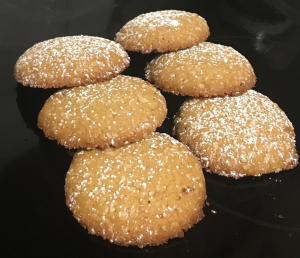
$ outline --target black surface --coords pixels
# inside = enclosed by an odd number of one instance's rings
[[[205,218],[186,233],[184,238],[171,240],[168,244],[157,247],[146,247],[142,249],[135,247],[126,248],[113,245],[99,237],[90,236],[75,220],[65,204],[64,195],[64,178],[72,158],[72,152],[45,138],[36,125],[37,115],[47,97],[52,94],[54,90],[33,89],[17,84],[13,77],[13,67],[18,57],[33,44],[53,37],[79,34],[94,35],[112,39],[124,23],[143,12],[168,9],[177,9],[195,12],[206,18],[211,30],[211,35],[208,40],[234,47],[249,59],[253,66],[258,79],[255,89],[269,97],[284,110],[294,125],[296,134],[300,136],[300,106],[299,102],[300,62],[300,1],[284,0],[227,1],[223,0],[198,1],[194,0],[177,1],[165,0],[139,1],[135,0],[92,0],[86,1],[72,0],[38,0],[34,1],[8,0],[0,0],[0,63],[1,85],[0,90],[1,120],[0,205],[0,257],[214,257],[300,257],[300,166],[292,170],[255,178],[250,177],[237,180],[225,178],[205,173],[209,205],[205,210]],[[131,53],[131,66],[123,73],[144,78],[143,70],[145,65],[153,56]],[[170,134],[172,127],[172,118],[185,98],[168,94],[164,94],[168,102],[169,118],[159,130]]]

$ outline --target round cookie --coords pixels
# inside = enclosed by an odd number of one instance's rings
[[[194,225],[204,217],[203,208],[206,197],[205,181],[200,163],[185,146],[166,134],[154,133],[141,141],[116,149],[80,151],[76,153],[74,157],[66,177],[65,191],[66,195],[66,203],[79,223],[91,234],[101,236],[113,243],[124,246],[135,245],[142,247],[146,245],[159,245],[165,243],[169,239],[177,237],[183,237],[185,231]]]
[[[190,47],[198,43],[205,41],[209,35],[209,28],[205,19],[196,14],[183,11],[171,10],[166,10],[164,11],[160,11],[152,12],[140,15],[125,24],[116,35],[115,41],[121,44],[126,50],[144,53],[159,52],[167,52]]]
[[[36,44],[27,50],[18,60],[14,69],[14,75],[17,81],[25,86],[44,88],[56,88],[87,85],[111,79],[120,73],[128,67],[130,60],[127,53],[118,43],[104,38],[88,36],[68,36],[66,37],[61,37],[48,40]]]
[[[190,149],[200,160],[205,170],[219,174],[224,176],[237,178],[245,176],[259,176],[263,174],[285,170],[294,168],[298,163],[298,156],[295,146],[295,136],[293,126],[283,111],[267,97],[253,90],[249,90],[245,94],[238,96],[231,96],[212,98],[196,98],[190,99],[184,102],[174,122],[174,133],[180,141],[186,144]]]
[[[155,86],[167,92],[195,97],[209,97],[230,95],[238,95],[246,91],[254,86],[256,81],[256,77],[252,67],[248,60],[233,48],[208,42],[204,42],[187,49],[160,55],[151,61],[145,68],[146,73],[146,77],[150,82],[154,82]]]
[[[38,119],[38,127],[43,130],[46,136],[50,139],[57,140],[58,143],[68,148],[106,148],[110,146],[118,147],[141,139],[153,132],[156,128],[160,126],[166,117],[167,111],[165,99],[157,89],[147,82],[139,78],[120,75],[111,80],[101,83],[78,87],[64,89],[54,94],[47,100],[39,114]]]

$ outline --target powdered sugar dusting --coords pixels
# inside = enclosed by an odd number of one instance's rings
[[[203,218],[202,208],[206,197],[205,183],[200,164],[187,147],[165,134],[153,133],[149,136],[138,142],[116,149],[81,151],[75,155],[66,177],[66,192],[67,204],[78,221],[88,229],[89,233],[99,235],[117,244],[126,245],[137,245],[141,247],[148,245],[156,245],[164,243],[170,238],[183,236],[183,232]]]
[[[293,126],[284,113],[277,105],[261,94],[253,90],[250,90],[241,96],[218,98],[196,99],[191,99],[185,102],[181,108],[178,116],[175,120],[174,131],[180,140],[187,144],[200,160],[204,168],[208,171],[216,172],[221,175],[237,178],[247,175],[251,175],[258,176],[264,173],[275,172],[279,172],[280,170],[292,168],[298,164],[298,157],[295,147],[295,137]]]
[[[15,66],[15,76],[17,80],[25,86],[49,88],[50,87],[77,86],[90,84],[109,79],[115,76],[125,69],[129,64],[130,60],[125,50],[117,43],[104,38],[88,36],[68,36],[48,40],[37,44],[26,51],[18,60]]]
[[[163,54],[152,60],[147,66],[145,70],[145,76],[150,82],[154,82],[156,86],[166,91],[177,94],[194,96],[195,97],[202,96],[206,97],[217,96],[221,96],[229,94],[238,94],[243,92],[254,86],[256,79],[252,66],[246,58],[237,51],[230,47],[208,42],[204,42],[196,45],[188,49]]]
[[[143,53],[149,53],[153,51],[160,52],[168,51],[179,49],[188,47],[205,40],[209,34],[209,29],[205,20],[197,14],[183,11],[171,10],[152,12],[140,15],[126,23],[116,35],[115,40],[121,44],[126,49],[132,51],[140,51]],[[177,44],[183,44],[183,47],[175,46]],[[187,46],[184,46],[186,41],[190,41]]]
[[[172,10],[166,10],[164,11],[152,12],[140,15],[134,19],[125,24],[124,28],[128,27],[137,26],[149,26],[149,29],[162,26],[168,26],[177,27],[181,24],[179,20],[177,20],[183,17],[186,17],[186,15],[193,17],[194,15],[189,13],[180,11]],[[177,29],[179,28],[175,28],[173,29]]]
[[[139,140],[153,132],[164,121],[167,112],[165,99],[157,89],[147,82],[139,78],[120,75],[109,81],[96,84],[65,89],[58,92],[53,95],[48,99],[40,113],[38,119],[38,125],[45,133],[48,138],[57,140],[59,143],[68,148],[93,148],[97,147],[104,148],[111,146],[119,147],[129,142]]]

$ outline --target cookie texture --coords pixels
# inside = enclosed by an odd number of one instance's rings
[[[256,77],[252,67],[247,59],[233,48],[208,42],[204,42],[187,49],[160,55],[151,61],[145,68],[146,77],[150,82],[154,82],[155,86],[167,92],[195,97],[209,97],[231,95],[238,95],[246,91],[254,86],[256,82]]]
[[[18,60],[14,69],[14,75],[17,81],[25,86],[44,88],[56,88],[87,85],[108,80],[116,76],[129,66],[130,60],[126,51],[118,43],[104,38],[88,36],[68,36],[66,37],[61,37],[48,40],[36,44],[25,52]]]
[[[183,11],[171,10],[167,10],[161,11],[152,12],[140,15],[125,24],[116,35],[115,41],[121,44],[126,50],[144,53],[172,51],[189,47],[206,40],[210,33],[206,20],[197,14]]]
[[[124,246],[135,245],[142,247],[146,245],[159,245],[165,243],[169,238],[183,237],[183,233],[204,217],[203,208],[206,197],[205,181],[200,163],[184,145],[166,134],[154,133],[141,141],[116,149],[80,151],[76,153],[66,176],[65,192],[66,196],[66,203],[79,223],[91,234],[101,236],[113,243]]]
[[[147,82],[139,78],[120,75],[111,80],[104,82],[90,85],[64,89],[59,91],[53,95],[47,100],[39,114],[38,119],[38,127],[43,130],[46,136],[50,139],[57,140],[58,143],[68,148],[100,148],[104,149],[110,146],[119,147],[125,144],[139,140],[152,133],[156,128],[160,126],[166,117],[167,111],[165,99],[157,89]]]
[[[188,145],[191,150],[200,160],[205,170],[219,174],[224,176],[237,178],[245,176],[259,176],[263,174],[285,170],[294,168],[298,163],[298,156],[295,146],[295,136],[293,126],[283,111],[273,102],[265,96],[253,90],[249,90],[244,94],[240,96],[232,96],[212,98],[192,98],[184,102],[174,122],[174,133],[180,141]]]

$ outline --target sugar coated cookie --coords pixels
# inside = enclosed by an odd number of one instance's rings
[[[116,35],[115,41],[121,44],[126,50],[145,53],[156,52],[163,52],[172,51],[189,47],[206,40],[209,35],[209,28],[205,19],[196,14],[183,11],[169,10],[161,11],[152,12],[140,15],[126,23]]]
[[[233,48],[208,42],[204,42],[187,49],[169,53],[163,54],[152,60],[146,67],[146,77],[150,82],[154,82],[155,86],[167,92],[195,97],[207,97],[231,95],[238,95],[246,91],[255,85],[256,79],[252,66],[247,59]]]
[[[146,245],[159,245],[165,243],[169,238],[183,237],[183,233],[204,217],[203,208],[206,197],[205,181],[200,163],[184,145],[165,134],[154,133],[141,141],[116,149],[80,151],[76,153],[74,157],[66,177],[65,191],[66,195],[66,203],[79,223],[91,234],[101,236],[113,243],[124,246],[135,245],[142,247]]]
[[[117,43],[104,38],[87,36],[68,36],[48,40],[37,44],[27,50],[18,60],[15,66],[14,75],[17,81],[25,86],[44,88],[56,88],[86,85],[104,81],[113,78],[128,67],[130,60],[125,50]]]
[[[203,167],[207,170],[224,176],[237,178],[250,175],[255,176],[294,168],[298,163],[298,156],[295,146],[295,136],[293,126],[282,110],[267,97],[253,90],[249,90],[244,95],[212,98],[195,98],[187,100],[182,106],[175,120],[174,132],[180,141],[189,146],[192,151],[200,160]]]
[[[119,147],[125,144],[139,140],[145,137],[151,133],[162,124],[167,114],[166,103],[165,99],[157,89],[147,82],[139,78],[120,75],[109,81],[91,85],[64,89],[54,94],[47,100],[39,114],[38,119],[38,125],[44,132],[48,138],[57,140],[58,143],[68,148],[106,148],[110,146]]]

